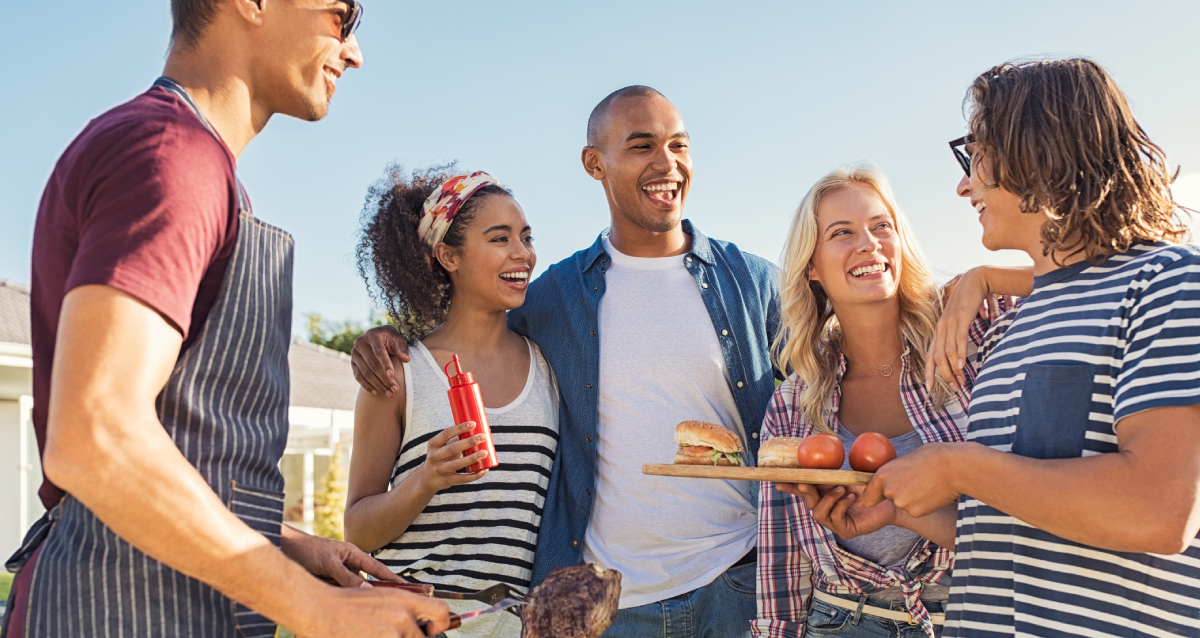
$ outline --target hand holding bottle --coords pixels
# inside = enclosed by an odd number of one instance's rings
[[[447,392],[453,417],[457,423],[474,422],[475,426],[471,434],[483,436],[483,440],[477,443],[478,447],[472,450],[472,454],[481,450],[487,450],[487,455],[467,469],[471,472],[477,472],[499,466],[498,461],[479,384],[473,381],[471,373],[462,371],[458,355],[453,355],[451,361],[442,369],[447,375],[450,388]],[[453,365],[456,373],[451,373],[449,369]]]
[[[426,459],[419,471],[421,475],[421,484],[431,495],[452,486],[472,482],[484,476],[487,470],[470,473],[459,473],[460,470],[483,460],[487,454],[486,449],[464,456],[464,452],[474,446],[480,445],[484,440],[483,434],[462,439],[458,437],[469,434],[475,427],[475,422],[467,421],[444,430],[430,439],[427,445]]]

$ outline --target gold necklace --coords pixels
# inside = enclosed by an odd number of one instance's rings
[[[889,363],[882,366],[875,366],[858,361],[843,351],[842,354],[848,359],[858,364],[880,371],[881,375],[885,377],[890,377],[893,373],[894,370],[892,364],[899,356],[907,354],[909,350],[907,346],[902,352],[897,354]]]

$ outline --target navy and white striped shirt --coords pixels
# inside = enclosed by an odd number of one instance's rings
[[[1200,246],[1163,244],[1140,244],[1095,266],[1085,261],[1035,278],[1034,291],[1025,303],[996,322],[983,345],[984,364],[973,389],[967,438],[995,449],[1034,458],[1074,458],[1118,452],[1115,424],[1123,418],[1153,408],[1200,404]],[[1200,636],[1200,539],[1178,556],[1108,551],[1069,541],[1030,526],[973,498],[965,497],[959,503],[956,560],[945,636]]]

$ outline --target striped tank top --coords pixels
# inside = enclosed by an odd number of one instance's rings
[[[510,405],[486,410],[500,465],[476,481],[439,491],[403,534],[376,552],[375,557],[407,580],[435,585],[438,589],[457,592],[476,591],[500,582],[525,592],[529,585],[538,532],[559,435],[559,398],[552,372],[537,346],[527,340],[530,350],[530,369],[522,392]],[[405,428],[390,483],[393,490],[425,461],[428,440],[454,423],[447,394],[449,380],[425,345],[415,342],[410,363],[403,364],[406,393]],[[500,613],[473,619],[450,635],[466,637],[519,636],[520,622],[514,614]],[[459,613],[483,608],[483,604],[471,601],[449,601],[451,610]]]

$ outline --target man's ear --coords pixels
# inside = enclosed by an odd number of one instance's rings
[[[582,163],[586,172],[595,180],[603,180],[605,176],[604,168],[601,159],[600,151],[596,148],[591,146],[587,146],[582,149],[581,157]]]
[[[458,260],[459,256],[456,250],[443,242],[439,242],[434,248],[434,255],[436,259],[447,272],[455,272],[458,267]]]
[[[255,26],[262,26],[263,22],[263,14],[267,4],[274,2],[278,2],[281,0],[230,0],[234,6],[239,16]]]

